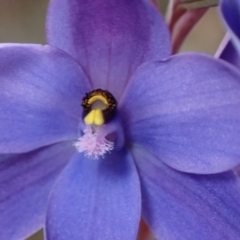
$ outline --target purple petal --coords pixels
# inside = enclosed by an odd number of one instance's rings
[[[75,149],[71,145],[71,143],[61,143],[46,147],[27,153],[22,154],[0,155],[0,219],[0,239],[24,239],[38,230],[43,227],[45,218],[47,201],[49,193],[56,178],[60,172],[74,153]]]
[[[76,62],[67,54],[50,46],[32,45],[18,45],[4,44],[0,46],[0,140],[0,153],[7,153],[26,152],[42,146],[62,141],[76,139],[78,131],[78,125],[81,118],[81,100],[84,95],[90,88],[89,84],[82,70]]]
[[[70,1],[66,0],[52,0],[49,8],[47,30],[48,40],[50,44],[64,50],[73,56],[84,67],[90,78],[94,88],[108,89],[117,99],[120,96],[129,78],[135,70],[141,63],[154,58],[159,59],[167,58],[170,53],[170,40],[169,33],[165,24],[157,9],[150,1],[142,0],[123,0],[119,1],[115,0],[111,1],[107,0],[74,0]]]
[[[222,0],[220,3],[220,12],[222,16],[224,22],[227,28],[228,32],[229,32],[234,43],[240,55],[240,1],[238,0],[230,0],[232,1],[226,0]]]
[[[112,240],[128,240],[136,239],[141,211],[140,207],[141,203],[139,180],[132,157],[127,151],[123,150],[120,152],[113,152],[100,160],[96,160],[90,159],[79,154],[77,154],[57,181],[49,201],[46,228],[46,235],[49,240],[55,239],[62,240],[70,239],[73,240],[77,239]]]
[[[146,65],[142,67],[131,81],[120,104],[119,108],[123,118],[126,129],[127,137],[130,141],[150,151],[160,159],[173,168],[183,171],[197,173],[212,173],[224,171],[232,168],[240,163],[240,79],[239,72],[228,64],[224,62],[204,55],[194,54],[183,54],[178,56],[173,57],[166,61]]]
[[[217,57],[218,57],[236,66],[240,69],[240,55],[237,51],[232,42],[228,39],[224,39],[219,47],[219,48],[217,52]]]
[[[150,228],[158,239],[179,240],[211,239],[218,240],[222,239],[233,240],[239,239],[240,227],[239,223],[240,215],[240,181],[239,177],[240,171],[237,172],[231,171],[219,174],[205,175],[182,173],[160,163],[156,168],[155,164],[156,160],[150,153],[135,148],[134,155],[138,167],[142,189],[143,209],[143,216]]]

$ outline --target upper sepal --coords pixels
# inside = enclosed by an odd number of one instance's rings
[[[166,25],[158,10],[149,0],[94,0],[51,0],[47,18],[47,36],[49,44],[64,50],[74,57],[84,68],[92,82],[93,89],[99,88],[108,90],[118,99],[121,95],[130,77],[139,65],[143,62],[155,59],[163,59],[169,57],[171,50],[171,43],[169,33]]]

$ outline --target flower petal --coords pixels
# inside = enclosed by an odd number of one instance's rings
[[[54,181],[75,151],[71,143],[59,143],[57,144],[35,150],[31,152],[20,154],[0,155],[0,219],[0,239],[24,239],[38,230],[43,227],[46,212],[47,200]]]
[[[142,188],[143,216],[149,226],[153,232],[157,239],[180,240],[207,239],[223,239],[234,240],[239,239],[240,227],[239,223],[240,215],[240,180],[239,176],[240,172],[229,171],[222,174],[202,175],[183,173],[175,170],[161,163],[155,166],[156,159],[149,153],[136,148],[133,154],[137,164]]]
[[[168,57],[170,53],[170,36],[167,27],[155,6],[150,1],[142,0],[123,0],[119,1],[99,0],[94,1],[90,0],[52,0],[49,8],[47,28],[48,41],[52,45],[60,48],[72,55],[84,68],[88,74],[92,82],[93,88],[100,88],[109,90],[118,99],[122,92],[130,76],[141,63],[153,58],[162,59]]]
[[[220,12],[222,16],[224,22],[227,28],[227,29],[231,36],[232,40],[240,54],[240,1],[238,0],[230,0],[232,1],[226,0],[222,0],[220,3]]]
[[[240,55],[237,51],[232,42],[228,39],[227,42],[223,40],[223,41],[219,47],[219,50],[217,52],[218,57],[236,66],[240,69]]]
[[[148,64],[142,67],[131,81],[119,106],[120,111],[126,128],[127,138],[132,142],[146,148],[163,161],[170,166],[178,170],[196,173],[214,173],[224,171],[232,168],[240,163],[240,78],[239,72],[230,65],[225,62],[204,55],[194,54],[184,54],[173,57],[167,61]]]
[[[69,239],[73,240],[77,239],[112,240],[128,240],[136,239],[138,227],[140,220],[141,209],[140,208],[141,202],[139,180],[133,160],[130,154],[124,150],[120,152],[113,152],[100,160],[93,160],[78,154],[72,160],[58,180],[51,195],[48,207],[46,229],[46,233],[47,239],[65,239]]]
[[[85,92],[89,91],[90,86],[83,72],[78,64],[67,54],[50,46],[32,45],[24,45],[2,44],[0,47],[0,136],[0,153],[13,153],[30,151],[39,147],[53,143],[77,138],[79,119],[81,119],[81,108],[80,104]]]

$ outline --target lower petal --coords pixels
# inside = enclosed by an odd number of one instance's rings
[[[205,175],[200,175],[184,173],[175,170],[163,164],[154,165],[154,156],[146,152],[139,149],[134,149],[133,154],[137,164],[142,188],[143,210],[143,216],[157,239],[178,240],[212,239],[217,240],[223,239],[234,240],[239,239],[240,227],[239,223],[240,215],[240,169],[219,174]]]
[[[98,160],[90,159],[78,153],[75,156],[59,178],[52,192],[48,207],[46,229],[46,235],[48,240],[64,240],[68,239],[75,240],[76,239],[87,240],[91,239],[98,240],[129,240],[136,239],[141,212],[140,205],[140,191],[139,180],[132,157],[127,151],[123,150],[120,152],[116,152],[106,155],[104,159]]]
[[[71,143],[60,143],[54,145],[38,149],[24,154],[0,155],[0,230],[0,239],[4,240],[15,239],[24,239],[43,227],[46,213],[46,206],[49,193],[56,178],[76,150],[71,145]]]

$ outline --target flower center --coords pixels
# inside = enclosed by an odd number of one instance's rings
[[[116,112],[116,109],[117,103],[115,99],[111,93],[105,90],[99,89],[98,89],[86,94],[82,101],[82,105],[84,112],[83,111],[84,117],[84,122],[88,125],[95,125],[100,126],[110,121],[114,116]]]
[[[105,90],[97,89],[86,94],[82,101],[83,113],[83,118],[86,125],[83,130],[83,134],[74,144],[79,152],[84,152],[86,156],[95,159],[102,157],[107,153],[113,150],[114,146],[115,138],[111,137],[112,133],[116,132],[117,125],[109,122],[115,117],[116,111],[117,103],[115,99],[111,93]]]

